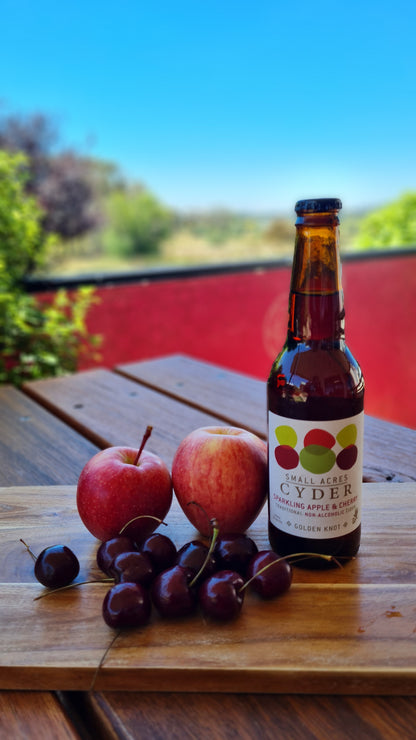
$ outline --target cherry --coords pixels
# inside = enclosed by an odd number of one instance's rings
[[[156,573],[158,573],[170,567],[174,564],[177,552],[174,543],[167,536],[160,533],[153,533],[141,544],[140,551],[148,556]]]
[[[199,601],[203,614],[207,617],[217,620],[226,621],[235,619],[240,613],[244,599],[244,580],[240,573],[229,570],[221,570],[207,578],[202,584],[199,590]]]
[[[245,534],[237,533],[227,533],[225,534],[220,534],[216,542],[214,550],[214,555],[218,563],[219,568],[236,571],[242,575],[246,574],[247,568],[251,559],[258,551],[257,546],[253,540]]]
[[[101,543],[97,551],[96,557],[97,565],[102,571],[108,575],[110,575],[110,569],[113,561],[118,554],[125,552],[131,552],[137,550],[135,543],[131,539],[126,536],[118,536]]]
[[[282,594],[289,589],[292,581],[292,568],[289,562],[274,552],[269,550],[264,550],[259,552],[251,559],[247,572],[247,581],[246,586],[250,584],[251,588],[264,598],[267,599],[273,598]]]
[[[136,551],[132,552],[123,552],[116,556],[110,567],[110,573],[114,578],[116,583],[128,582],[133,583],[139,583],[147,588],[151,583],[155,574],[150,560],[146,554]]]
[[[151,613],[151,601],[148,593],[141,584],[125,582],[114,585],[107,593],[104,599],[102,609],[103,618],[107,625],[113,628],[127,628],[143,626],[149,621]]]
[[[209,554],[209,547],[199,540],[195,540],[186,544],[179,549],[176,558],[176,564],[192,569],[196,575],[204,565],[204,575],[208,576],[218,569],[215,557],[211,554]]]
[[[71,583],[78,575],[80,568],[79,562],[75,554],[66,545],[56,545],[47,547],[36,557],[28,545],[22,539],[21,541],[35,561],[34,574],[37,580],[43,585],[49,588],[63,587]]]
[[[197,601],[196,594],[190,584],[195,575],[194,570],[179,565],[175,565],[157,575],[152,585],[151,592],[151,597],[156,608],[162,617],[171,618],[183,617],[189,615],[195,610]]]

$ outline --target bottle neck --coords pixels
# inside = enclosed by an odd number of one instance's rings
[[[290,290],[288,336],[288,341],[313,342],[338,342],[344,338],[344,306],[341,282],[341,268],[339,252],[339,220],[336,212],[299,215],[296,224],[296,233],[295,250]]]

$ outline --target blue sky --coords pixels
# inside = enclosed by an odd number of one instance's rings
[[[49,0],[1,0],[2,41],[0,47],[0,114],[45,112],[56,120],[61,146],[72,146],[82,153],[116,162],[129,178],[142,182],[165,203],[181,210],[220,207],[258,211],[289,212],[298,198],[331,195],[341,197],[346,210],[378,205],[398,197],[403,191],[416,188],[416,75],[414,34],[416,15],[414,0],[351,0],[342,3],[276,0],[155,0],[151,3],[138,0],[71,0],[63,5]]]

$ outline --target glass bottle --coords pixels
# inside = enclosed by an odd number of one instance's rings
[[[361,531],[361,505],[364,381],[360,367],[345,344],[344,329],[344,307],[339,250],[339,211],[343,205],[338,198],[301,200],[296,203],[296,238],[290,290],[288,331],[285,345],[273,364],[268,381],[269,471],[269,537],[272,548],[281,555],[299,552],[320,553],[349,558],[359,550]],[[309,567],[321,567],[323,561],[313,557],[304,563]]]

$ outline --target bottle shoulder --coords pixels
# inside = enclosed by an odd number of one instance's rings
[[[334,415],[347,416],[360,412],[363,408],[364,386],[363,374],[360,367],[345,343],[330,344],[326,343],[310,344],[286,344],[272,367],[268,382],[269,409],[284,411],[283,415],[297,415],[308,417],[310,413],[317,414],[316,418],[326,417],[330,418]]]
[[[330,374],[332,372],[352,372],[362,376],[362,372],[359,364],[345,343],[337,342],[333,343],[325,342],[310,343],[296,342],[287,342],[278,355],[271,368],[270,377],[281,372],[308,378],[317,373],[321,376]]]

